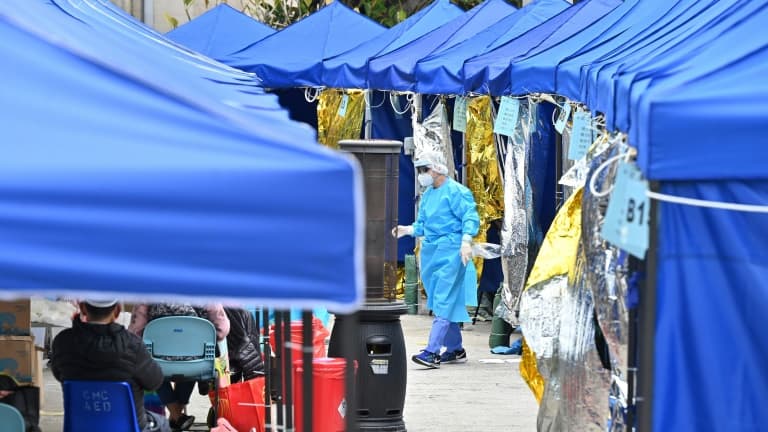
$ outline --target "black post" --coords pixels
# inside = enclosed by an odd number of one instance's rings
[[[303,402],[303,413],[295,413],[302,416],[303,432],[313,432],[313,404],[314,400],[313,377],[314,372],[313,357],[314,346],[313,343],[313,315],[311,310],[304,310],[302,313],[302,349],[303,353],[302,360],[303,376],[302,374]]]
[[[656,287],[658,238],[658,229],[662,215],[657,201],[650,199],[650,213],[653,217],[649,218],[649,247],[646,254],[646,274],[644,288],[640,294],[638,317],[639,328],[643,330],[638,332],[638,359],[637,382],[637,395],[635,399],[637,410],[637,430],[643,432],[651,432],[653,422],[653,394],[656,309],[657,296]],[[650,182],[650,191],[659,192],[660,187],[658,182]]]
[[[628,338],[627,361],[627,405],[626,426],[632,430],[635,424],[637,416],[637,410],[635,398],[637,387],[637,370],[638,360],[637,356],[638,350],[638,305],[628,310]],[[627,262],[625,271],[627,275],[642,269],[641,264],[636,258],[630,256]]]
[[[285,420],[286,430],[291,431],[293,428],[293,384],[292,369],[293,341],[291,317],[291,312],[287,310],[283,312],[284,337],[286,342],[283,349],[284,355],[283,367],[284,387],[284,394]]]
[[[283,340],[282,311],[276,310],[275,313],[274,327],[275,337],[275,374],[274,378],[276,383],[277,393],[276,400],[277,422],[277,430],[283,430],[284,420],[282,399],[284,391],[282,375],[282,362],[284,350]]]
[[[343,316],[343,320],[349,324],[342,327],[343,332],[340,336],[344,342],[341,346],[342,350],[342,355],[346,360],[345,374],[346,422],[346,432],[353,432],[358,430],[357,415],[357,394],[355,368],[362,367],[361,360],[358,356],[359,351],[355,343],[359,340],[358,317],[357,312]]]
[[[261,311],[263,327],[263,332],[260,333],[261,335],[262,359],[264,364],[265,379],[264,383],[265,419],[265,431],[270,432],[272,428],[271,409],[271,349],[269,343],[269,312],[268,308],[262,307]]]

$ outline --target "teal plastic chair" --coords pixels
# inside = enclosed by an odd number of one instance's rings
[[[125,382],[95,381],[64,381],[63,386],[64,410],[64,432],[104,431],[115,432],[140,432],[131,386]]]
[[[8,404],[0,403],[0,425],[3,425],[2,431],[13,432],[25,432],[26,429],[24,420],[20,412],[14,407]]]
[[[208,320],[190,316],[169,316],[155,319],[149,322],[144,329],[143,338],[146,347],[150,354],[160,366],[166,379],[177,381],[209,381],[215,378],[216,331],[214,325]],[[179,358],[190,358],[183,361]]]

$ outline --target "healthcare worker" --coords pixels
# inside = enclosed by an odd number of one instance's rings
[[[397,226],[391,233],[399,238],[408,235],[423,237],[421,244],[421,278],[426,291],[428,308],[432,310],[434,317],[427,347],[420,353],[412,356],[414,362],[428,368],[439,368],[441,363],[456,362],[466,362],[467,354],[463,347],[459,323],[471,321],[465,306],[476,305],[477,276],[472,257],[471,243],[479,228],[479,218],[474,198],[470,190],[447,176],[448,172],[444,156],[439,152],[427,152],[417,158],[414,164],[418,171],[418,183],[426,189],[422,196],[415,224],[408,226]]]

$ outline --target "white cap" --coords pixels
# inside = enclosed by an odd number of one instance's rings
[[[112,300],[84,300],[83,302],[91,306],[99,308],[106,308],[111,307],[117,304],[119,300],[115,299],[110,299]]]
[[[414,163],[414,167],[421,167],[425,166],[429,167],[434,171],[440,174],[444,175],[448,175],[448,170],[447,166],[445,162],[445,157],[442,152],[436,151],[425,151],[417,157]]]

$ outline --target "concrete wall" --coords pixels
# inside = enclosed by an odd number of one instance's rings
[[[183,0],[110,0],[115,4],[128,12],[151,27],[163,33],[168,31],[172,28],[170,23],[166,16],[174,17],[181,26],[188,21]],[[190,17],[193,19],[206,11],[205,0],[193,0],[188,10]],[[248,0],[209,0],[209,8],[221,3],[226,3],[238,10],[242,10],[243,4],[248,3]]]

